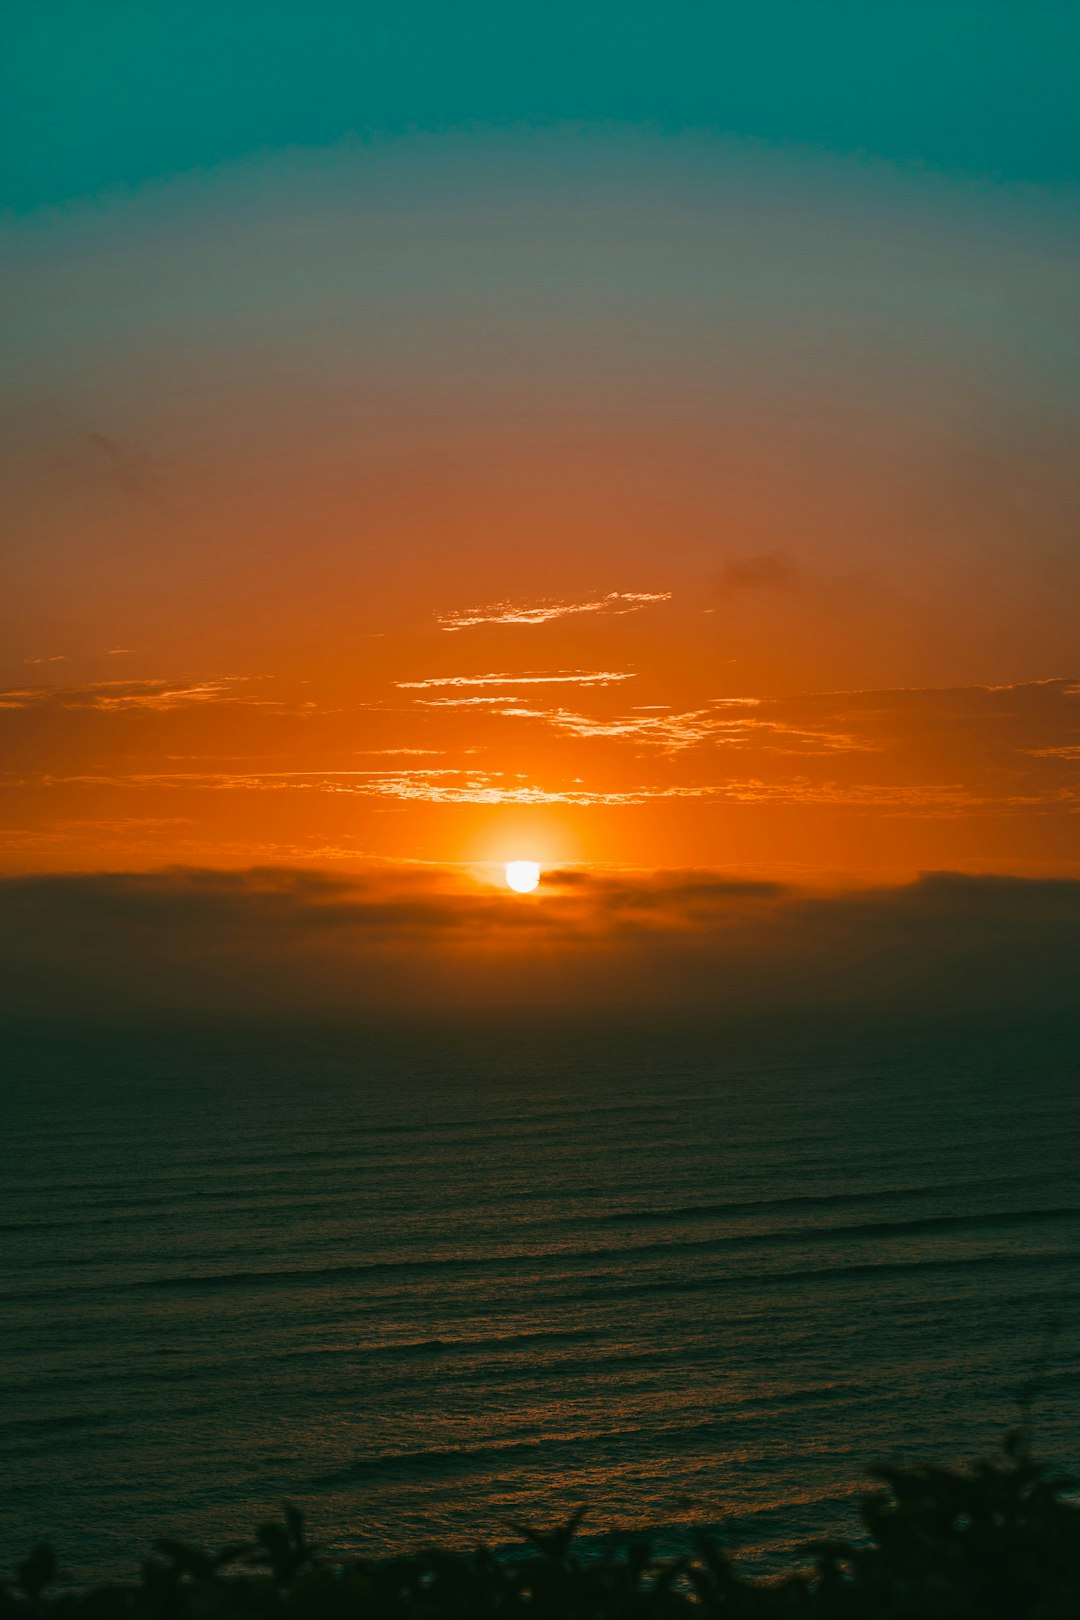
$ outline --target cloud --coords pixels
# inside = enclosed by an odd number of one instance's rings
[[[436,620],[443,631],[456,631],[484,624],[540,625],[567,616],[583,614],[600,614],[621,615],[638,611],[646,606],[670,600],[672,592],[621,592],[615,591],[598,598],[575,602],[546,599],[536,604],[519,604],[504,602],[436,615]]]
[[[500,706],[518,701],[516,695],[503,693],[498,695],[477,695],[466,697],[447,697],[428,699],[414,699],[418,706],[430,708],[485,708],[498,710]]]
[[[756,597],[760,600],[795,601],[816,609],[826,607],[840,612],[845,601],[850,612],[861,613],[868,597],[880,597],[882,586],[866,570],[799,560],[783,550],[775,549],[728,557],[710,582],[715,601],[725,602],[737,597]],[[705,612],[716,612],[717,608],[706,608]]]
[[[193,825],[190,816],[125,816],[124,817],[66,818],[36,822],[33,826],[0,826],[0,849],[6,854],[55,859],[82,845],[89,835],[99,853],[105,849],[122,847],[126,858],[130,859],[133,851],[142,851],[149,855],[161,855],[160,833],[167,833],[172,841],[181,829],[188,829]]]
[[[507,717],[539,720],[559,731],[579,737],[629,741],[671,754],[707,743],[732,748],[755,746],[779,753],[798,754],[862,751],[875,746],[848,733],[800,727],[777,719],[734,717],[724,712],[729,702],[720,699],[721,713],[716,713],[713,707],[680,713],[646,713],[636,710],[628,715],[605,718],[591,717],[561,708],[547,709],[508,707],[497,711]],[[756,704],[762,700],[731,700]]]
[[[87,714],[85,747],[43,770],[44,748],[24,721],[31,743],[21,770],[12,749],[2,779],[10,788],[96,788],[226,793],[261,792],[349,795],[382,804],[631,806],[682,800],[747,805],[830,806],[860,815],[931,818],[1072,816],[1080,812],[1080,688],[1070,678],[948,689],[892,689],[763,696],[726,695],[686,711],[657,706],[604,715],[544,701],[550,695],[541,685],[513,694],[455,684],[410,692],[418,723],[441,711],[456,715],[463,738],[444,737],[432,728],[410,733],[398,719],[413,707],[398,709],[386,750],[373,745],[370,769],[348,769],[358,752],[354,727],[313,760],[307,734],[300,754],[278,747],[272,756],[204,748],[187,756],[198,768],[176,769],[170,754],[146,752],[133,771],[130,756],[102,748],[100,712],[207,710],[209,745],[220,717],[214,705],[264,704],[277,717],[300,719],[300,709],[255,695],[267,688],[232,677],[183,681],[100,682],[82,686],[13,688],[0,694],[0,708],[29,711],[73,710]],[[494,766],[503,727],[516,727],[514,770],[536,726],[561,739],[544,738],[543,773],[514,776],[476,766],[479,743],[485,766]],[[79,730],[75,714],[57,731],[68,746]],[[304,761],[303,769],[261,769],[294,759]]]
[[[165,492],[166,468],[162,461],[131,442],[99,431],[88,431],[71,440],[49,463],[48,472],[51,479],[59,477],[76,486],[100,486],[111,489],[128,501],[139,503],[160,500]]]
[[[1052,782],[1026,791],[1004,789],[999,785],[982,792],[963,782],[865,783],[797,776],[771,781],[757,776],[682,783],[644,783],[626,789],[582,786],[580,776],[563,786],[528,783],[519,777],[509,784],[503,772],[482,771],[470,766],[346,769],[102,772],[66,774],[6,772],[2,781],[7,788],[101,788],[245,793],[260,792],[318,794],[442,805],[563,805],[581,807],[638,806],[660,801],[695,800],[747,805],[829,806],[858,812],[943,818],[975,814],[1080,813],[1080,784]]]
[[[754,1016],[773,1023],[787,1015],[972,1020],[980,1024],[1078,1016],[1073,968],[1080,943],[1080,882],[937,873],[897,887],[815,893],[709,870],[643,873],[576,869],[546,873],[538,895],[524,900],[460,870],[393,865],[343,875],[290,869],[50,875],[0,879],[0,994],[6,1015],[251,1011],[279,1014],[448,1005],[683,1006],[728,1023]]]
[[[66,661],[66,655],[52,655],[24,659],[23,663],[27,665],[42,665],[57,662]]]
[[[637,678],[633,672],[588,671],[573,670],[548,673],[490,673],[472,676],[443,676],[411,681],[399,681],[394,684],[399,688],[418,690],[431,688],[571,684],[587,687],[605,686]]]
[[[744,591],[764,591],[788,593],[802,589],[807,577],[804,569],[783,552],[771,551],[729,559],[725,564],[718,581],[719,591],[724,595],[731,595]]]
[[[553,788],[524,784],[507,785],[501,773],[485,773],[459,767],[422,768],[393,770],[327,770],[105,773],[6,775],[6,787],[66,788],[76,786],[144,790],[172,789],[181,791],[318,793],[431,804],[516,805],[563,804],[581,806],[642,804],[651,799],[712,794],[712,789],[668,787],[622,791],[591,790],[583,787]]]
[[[498,712],[509,718],[538,720],[558,731],[578,737],[632,742],[655,746],[668,752],[676,752],[708,740],[714,729],[707,711],[695,711],[683,714],[647,715],[636,714],[610,718],[592,717],[561,708],[541,709],[518,706],[504,708]]]
[[[635,706],[623,714],[603,716],[502,695],[478,699],[417,699],[429,705],[483,704],[494,717],[540,723],[569,737],[610,741],[673,756],[694,749],[743,753],[759,778],[776,771],[784,758],[849,760],[851,770],[859,769],[866,798],[915,787],[914,776],[930,789],[955,781],[971,803],[1022,804],[1053,801],[1055,790],[1079,785],[1070,766],[1080,751],[1080,686],[1067,677],[969,687],[856,690],[776,696],[719,696],[696,708],[677,712],[667,705]],[[819,783],[828,798],[841,798],[830,779]],[[786,790],[783,779],[774,784],[778,793]]]
[[[220,703],[267,706],[271,700],[261,699],[241,690],[253,677],[240,676],[197,680],[170,680],[154,678],[131,681],[113,680],[61,687],[34,687],[0,691],[0,709],[75,709],[115,712],[130,710],[165,710]]]

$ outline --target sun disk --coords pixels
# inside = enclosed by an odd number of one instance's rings
[[[540,880],[541,870],[538,863],[530,861],[513,861],[506,863],[505,874],[507,885],[518,893],[527,893],[536,889]]]

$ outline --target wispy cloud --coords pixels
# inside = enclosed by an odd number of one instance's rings
[[[457,631],[484,624],[539,625],[564,617],[582,614],[599,614],[622,615],[638,611],[644,607],[672,599],[672,592],[624,592],[614,591],[600,597],[579,601],[546,599],[536,604],[504,602],[436,615],[436,620],[443,631]]]
[[[649,707],[603,715],[561,705],[561,691],[537,684],[514,695],[487,689],[485,676],[428,678],[411,686],[389,732],[374,733],[367,767],[350,769],[365,738],[350,721],[317,731],[320,753],[313,758],[308,728],[302,753],[216,753],[212,747],[183,758],[145,751],[140,761],[103,747],[100,714],[264,703],[299,720],[300,710],[257,695],[267,689],[239,677],[15,688],[0,694],[7,709],[85,711],[87,734],[79,754],[47,756],[52,769],[43,771],[41,746],[79,732],[73,715],[62,729],[44,725],[40,747],[32,735],[22,771],[12,750],[5,781],[12,788],[103,787],[178,796],[209,792],[349,795],[378,804],[631,806],[685,800],[741,805],[829,806],[858,815],[930,818],[1070,816],[1080,811],[1080,687],[1069,679],[961,688],[846,691],[775,697],[718,697],[696,708]],[[542,756],[526,752],[538,726],[564,741],[545,736]],[[461,713],[449,739],[433,717]],[[500,727],[509,730],[513,753],[499,757]],[[412,715],[417,729],[403,730],[400,714]],[[264,769],[298,762],[304,770]],[[562,675],[619,673],[561,671]]]
[[[917,764],[921,756],[934,756],[948,737],[948,753],[968,771],[1018,769],[1022,757],[1064,764],[1077,758],[1080,717],[1077,682],[1064,677],[1017,683],[951,688],[907,688],[806,693],[780,697],[722,696],[691,710],[675,710],[669,705],[637,705],[613,716],[592,714],[511,694],[413,699],[424,706],[482,706],[495,717],[542,724],[566,736],[620,742],[673,755],[700,747],[797,757],[886,754]]]
[[[23,659],[24,665],[41,665],[58,662],[66,661],[66,655],[51,655],[49,656],[34,657]]]
[[[413,700],[419,706],[429,708],[478,708],[482,707],[499,710],[501,706],[518,702],[516,695],[503,693],[498,695],[476,695],[465,697],[447,697]]]
[[[438,804],[519,805],[617,806],[644,802],[652,794],[572,787],[558,789],[525,784],[508,785],[491,774],[471,776],[464,782],[426,781],[418,777],[394,780],[388,779],[371,786],[371,796]]]
[[[17,688],[0,691],[0,709],[37,709],[54,708],[112,712],[130,710],[162,711],[210,704],[240,704],[266,706],[274,701],[257,697],[244,689],[254,678],[246,676],[231,676],[200,680],[145,679],[134,681],[113,680],[60,687]]]
[[[75,486],[100,486],[112,489],[125,499],[136,502],[158,501],[164,492],[166,467],[163,461],[132,442],[100,431],[89,431],[71,439],[48,463],[48,474],[51,479],[59,478]]]
[[[563,804],[580,806],[633,804],[681,793],[679,789],[612,791],[580,787],[550,788],[519,783],[507,784],[501,773],[467,771],[461,768],[419,768],[391,770],[350,770],[93,773],[61,775],[8,776],[7,787],[107,787],[120,789],[231,792],[285,792],[316,793],[439,804]]]
[[[636,678],[635,672],[562,670],[553,672],[495,673],[430,677],[421,680],[399,681],[394,684],[401,689],[420,690],[432,688],[501,686],[505,688],[527,685],[571,684],[586,687],[606,686]]]
[[[610,718],[595,718],[561,708],[544,709],[520,707],[503,708],[500,713],[509,718],[537,720],[563,733],[583,738],[630,741],[676,752],[708,740],[717,723],[705,710],[680,714],[640,714]]]
[[[706,744],[731,748],[754,747],[777,753],[805,755],[868,751],[876,747],[873,742],[860,739],[851,733],[797,725],[777,719],[736,717],[712,707],[680,713],[638,710],[616,717],[593,717],[560,707],[547,709],[516,705],[512,699],[499,699],[495,712],[507,718],[539,721],[561,733],[583,738],[623,741],[674,753]]]
[[[545,786],[516,779],[508,781],[504,773],[462,768],[417,766],[392,770],[323,769],[274,771],[157,772],[8,775],[4,784],[10,788],[104,787],[134,790],[174,790],[184,792],[293,792],[436,804],[512,805],[635,806],[657,801],[696,800],[742,804],[826,805],[863,811],[931,816],[1080,808],[1080,787],[1053,785],[1027,791],[981,792],[963,783],[870,784],[815,780],[804,775],[775,782],[753,777],[694,783],[639,784],[629,788],[588,787],[578,781],[562,786]]]

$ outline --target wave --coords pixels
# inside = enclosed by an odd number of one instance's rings
[[[1042,1177],[1029,1173],[972,1181],[928,1182],[908,1186],[798,1194],[767,1198],[745,1199],[671,1206],[650,1206],[614,1211],[598,1218],[605,1223],[622,1223],[687,1221],[733,1215],[768,1213],[799,1209],[823,1209],[881,1202],[914,1200],[935,1197],[997,1193],[1004,1187],[1039,1185]]]
[[[928,1183],[857,1191],[798,1194],[767,1198],[745,1198],[722,1201],[559,1214],[546,1209],[534,1224],[543,1230],[630,1225],[687,1223],[733,1217],[776,1214],[938,1198],[996,1194],[1010,1187],[1039,1185],[1042,1179],[1034,1173],[963,1182]],[[204,1211],[220,1204],[235,1205],[234,1216],[265,1214],[288,1215],[325,1212],[340,1204],[343,1210],[355,1215],[357,1203],[387,1207],[381,1189],[362,1189],[350,1183],[336,1189],[321,1185],[317,1194],[298,1198],[289,1191],[277,1193],[246,1183],[240,1187],[182,1187],[170,1193],[131,1194],[95,1200],[95,1211],[109,1210],[117,1213],[88,1215],[84,1203],[75,1203],[67,1215],[0,1222],[0,1234],[19,1234],[123,1226],[130,1218],[129,1212],[171,1212],[186,1218],[195,1195]],[[543,1204],[543,1196],[531,1189],[504,1191],[503,1203],[516,1205]],[[73,1183],[55,1191],[59,1197],[71,1191]],[[925,1217],[931,1219],[970,1218],[964,1217]],[[582,1188],[585,1195],[597,1189]]]
[[[599,1451],[609,1460],[612,1449],[644,1439],[653,1444],[659,1439],[672,1446],[685,1445],[690,1438],[702,1440],[717,1430],[717,1420],[711,1418],[703,1423],[657,1430],[652,1427],[626,1426],[616,1430],[582,1430],[568,1435],[540,1433],[472,1445],[435,1447],[399,1452],[387,1452],[358,1457],[341,1468],[305,1480],[306,1490],[333,1490],[370,1480],[402,1478],[412,1481],[431,1474],[454,1477],[481,1474],[519,1462],[541,1463],[545,1471],[564,1470],[575,1456],[593,1465]]]
[[[1035,1255],[1027,1253],[925,1257],[912,1260],[857,1263],[825,1267],[738,1274],[722,1277],[672,1278],[648,1282],[622,1283],[618,1281],[579,1290],[569,1290],[553,1298],[566,1301],[604,1301],[616,1297],[629,1298],[654,1294],[703,1292],[720,1287],[725,1289],[766,1288],[794,1283],[818,1282],[842,1278],[901,1276],[938,1270],[1017,1266],[1030,1270],[1034,1261],[1040,1268],[1063,1262],[1074,1267],[1080,1260],[1080,1249]]]
[[[321,1267],[289,1266],[233,1269],[216,1272],[187,1272],[78,1284],[58,1278],[51,1286],[0,1291],[0,1301],[43,1299],[62,1294],[122,1291],[203,1292],[296,1286],[311,1287],[390,1276],[474,1270],[481,1273],[499,1269],[526,1274],[524,1280],[536,1280],[548,1266],[565,1267],[599,1262],[613,1265],[675,1255],[704,1255],[737,1247],[745,1249],[855,1239],[887,1239],[953,1232],[974,1233],[1053,1222],[1067,1223],[1080,1218],[1080,1207],[1070,1205],[1036,1210],[929,1216],[899,1221],[872,1221],[830,1226],[801,1226],[770,1232],[722,1234],[696,1240],[674,1239],[628,1246],[506,1251],[492,1254],[453,1254],[356,1261]],[[882,1270],[882,1261],[860,1266],[833,1266],[790,1273],[803,1276],[849,1275]],[[900,1262],[902,1269],[919,1262]]]

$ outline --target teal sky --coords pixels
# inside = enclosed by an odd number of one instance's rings
[[[641,0],[412,0],[294,1],[6,0],[0,46],[0,100],[3,106],[3,204],[20,211],[58,204],[263,152],[330,143],[349,135],[387,135],[481,125],[647,123],[662,131],[699,130],[878,158],[947,172],[1057,188],[1074,180],[1080,146],[1080,5],[1066,0],[757,0],[738,3]]]
[[[0,0],[0,268],[9,309],[0,361],[0,479],[11,562],[0,603],[0,855],[32,869],[368,859],[588,861],[900,877],[924,870],[1078,871],[1077,433],[1080,422],[1079,0],[1065,4],[946,0],[491,0]]]

